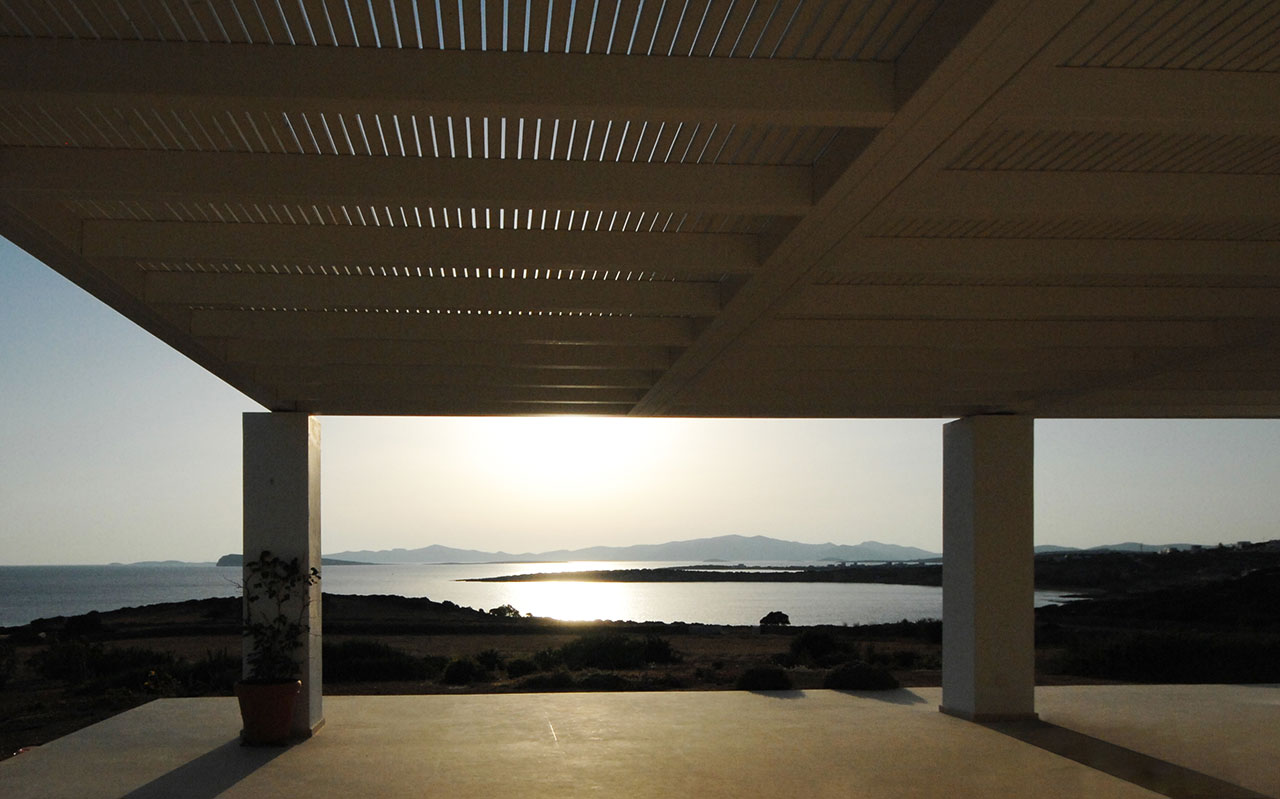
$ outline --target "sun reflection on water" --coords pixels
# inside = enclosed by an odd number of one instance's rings
[[[613,620],[634,620],[637,609],[633,588],[631,584],[582,581],[546,581],[508,584],[513,605],[522,612],[541,617],[548,617],[570,621]]]

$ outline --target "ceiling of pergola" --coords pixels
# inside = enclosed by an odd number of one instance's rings
[[[713,416],[938,417],[1011,412],[1047,417],[1280,416],[1280,4],[1272,1],[648,0],[447,0],[0,0],[0,233],[268,408],[318,413],[465,415],[556,413]]]

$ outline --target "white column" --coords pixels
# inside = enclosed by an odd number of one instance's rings
[[[243,517],[244,555],[246,562],[254,559],[264,550],[286,559],[298,558],[304,572],[321,566],[320,485],[320,427],[318,419],[301,413],[244,413],[243,420]],[[308,590],[306,613],[310,629],[301,654],[303,687],[294,715],[294,735],[309,736],[323,724],[321,656],[321,587],[317,583]]]
[[[1034,718],[1034,667],[1033,418],[1022,416],[977,416],[955,421],[944,426],[943,650],[942,711],[975,721]]]

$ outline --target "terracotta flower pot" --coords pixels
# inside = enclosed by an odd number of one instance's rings
[[[237,682],[235,688],[243,723],[242,740],[246,745],[284,745],[291,737],[294,706],[301,689],[301,680],[267,683]]]

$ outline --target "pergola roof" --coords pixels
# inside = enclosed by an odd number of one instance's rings
[[[4,0],[0,15],[0,232],[269,409],[331,414],[471,414],[586,413],[707,416],[930,417],[1013,412],[1045,417],[1280,416],[1280,6],[1273,2],[858,0],[511,2],[492,0],[81,0],[47,4]]]

